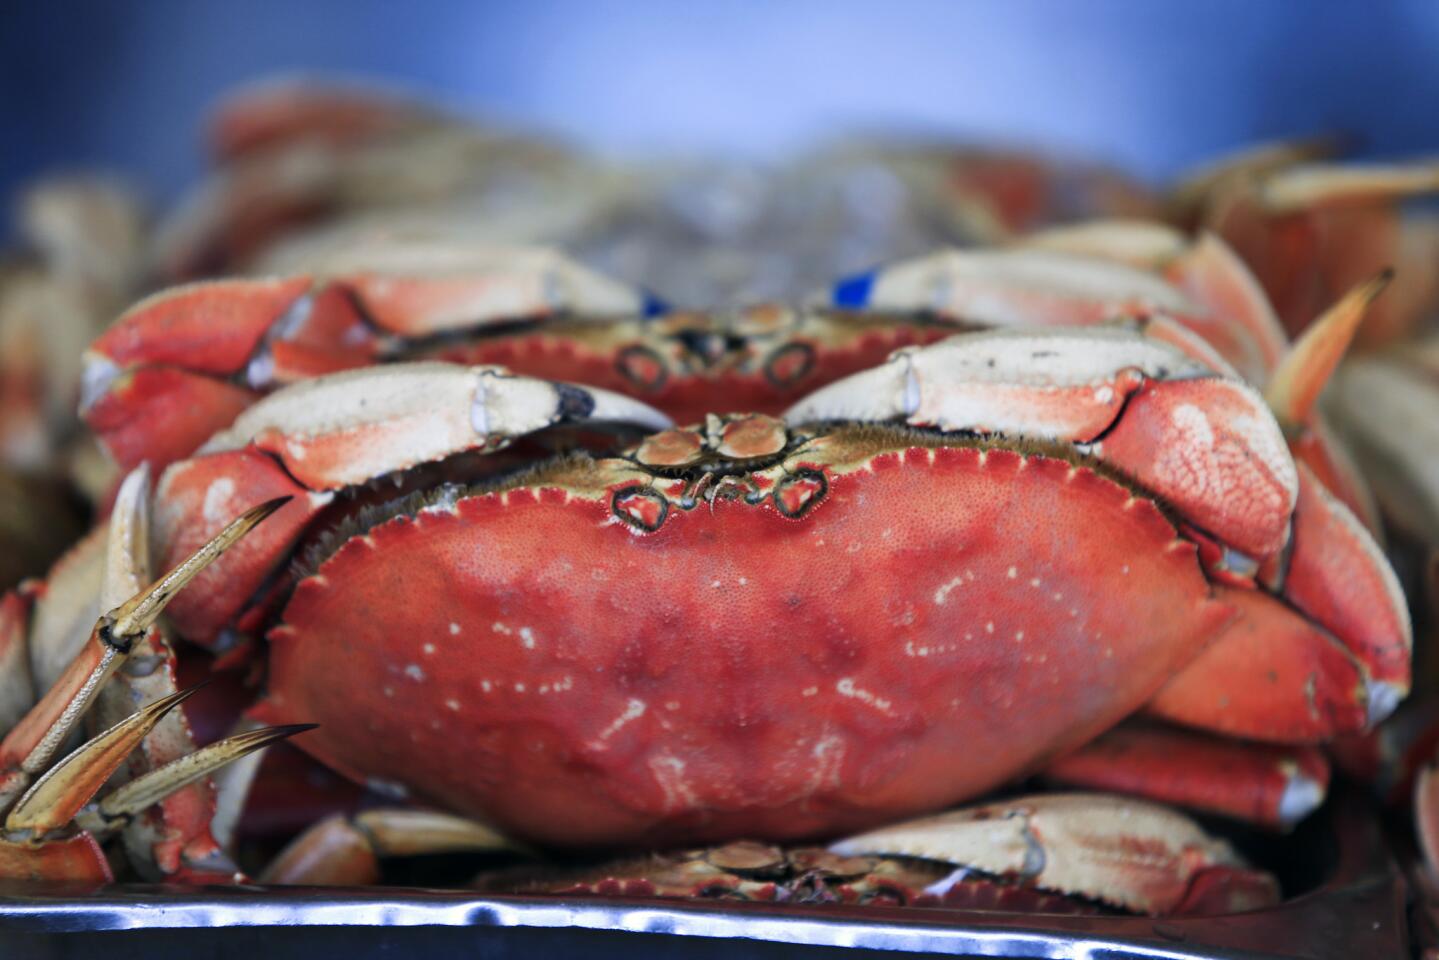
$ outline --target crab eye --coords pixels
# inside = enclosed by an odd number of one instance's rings
[[[651,348],[638,344],[633,344],[620,351],[616,359],[616,366],[620,374],[639,389],[653,391],[660,389],[666,381],[668,376],[665,363],[662,357]]]
[[[808,344],[792,341],[772,353],[766,361],[764,367],[765,376],[775,386],[781,388],[792,387],[809,375],[815,366],[815,356],[813,348]]]
[[[806,468],[798,471],[780,481],[776,486],[773,496],[776,507],[782,515],[791,518],[798,518],[803,516],[822,500],[827,491],[827,480],[822,472]]]
[[[668,513],[668,502],[662,494],[646,487],[631,486],[616,491],[612,499],[612,512],[631,527],[641,532],[654,532],[661,527]]]

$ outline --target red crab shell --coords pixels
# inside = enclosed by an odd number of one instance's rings
[[[686,512],[648,484],[648,476],[617,460],[559,470],[524,487],[461,499],[455,506],[396,518],[349,542],[300,585],[273,637],[268,719],[302,715],[322,725],[304,747],[345,772],[409,784],[451,809],[482,814],[516,835],[567,845],[621,845],[744,835],[783,838],[830,833],[932,809],[995,785],[1100,732],[1142,703],[1230,617],[1232,608],[1213,599],[1189,544],[1148,501],[1091,470],[1054,457],[964,445],[933,445],[913,434],[874,429],[832,433],[758,503],[722,499]],[[1126,557],[1131,589],[1103,604],[1093,603],[1091,583],[1116,555]]]

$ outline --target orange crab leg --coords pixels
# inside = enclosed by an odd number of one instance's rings
[[[352,818],[337,815],[315,824],[289,844],[267,867],[259,879],[263,883],[294,885],[366,885],[380,880],[380,861],[387,857],[456,852],[521,851],[520,847],[488,826],[469,819],[435,811],[398,809],[380,809],[363,812]]]
[[[1239,608],[1242,616],[1216,635],[1208,647],[1163,687],[1147,707],[1149,714],[1175,722],[1234,736],[1279,743],[1316,743],[1339,732],[1354,732],[1365,728],[1369,718],[1368,686],[1363,673],[1348,650],[1328,632],[1258,591],[1214,586],[1215,595]]]
[[[1288,828],[1317,808],[1324,798],[1329,779],[1329,766],[1319,749],[1245,743],[1172,728],[1141,724],[1124,724],[1046,767],[1045,779],[1072,786],[1136,795],[1278,828]]]
[[[1292,547],[1279,591],[1284,598],[1343,641],[1369,677],[1369,712],[1372,723],[1388,715],[1410,689],[1412,632],[1408,606],[1397,578],[1368,530],[1326,488],[1304,463],[1298,464],[1299,495],[1294,514]]]
[[[1304,332],[1278,366],[1266,390],[1266,399],[1285,433],[1295,460],[1307,464],[1330,491],[1349,507],[1375,534],[1382,529],[1377,508],[1367,486],[1344,448],[1333,438],[1316,406],[1320,394],[1340,362],[1373,301],[1388,285],[1393,274],[1387,271],[1349,291]]]

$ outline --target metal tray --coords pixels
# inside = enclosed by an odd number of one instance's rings
[[[270,960],[335,956],[369,958],[407,956],[608,956],[638,958],[748,956],[855,956],[855,950],[945,956],[1104,958],[1409,958],[1405,884],[1372,810],[1353,794],[1339,794],[1320,823],[1284,842],[1331,847],[1324,883],[1271,909],[1219,917],[1165,919],[1020,915],[947,909],[766,904],[713,901],[506,896],[405,888],[315,888],[115,886],[96,891],[0,885],[0,957],[130,957],[207,956]]]

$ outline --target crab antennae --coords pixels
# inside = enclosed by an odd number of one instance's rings
[[[1394,271],[1385,270],[1374,277],[1352,288],[1317,319],[1293,345],[1275,370],[1266,391],[1266,400],[1280,423],[1288,429],[1308,421],[1321,392],[1341,360],[1365,315],[1366,310],[1391,281]]]
[[[19,800],[6,818],[5,827],[8,831],[30,830],[37,836],[66,825],[168,712],[200,689],[198,685],[148,704],[77,749],[39,778]]]
[[[314,723],[257,728],[215,742],[147,773],[118,788],[96,804],[80,813],[77,818],[80,825],[98,837],[122,828],[133,816],[182,788],[247,755],[302,732],[316,728]]]

